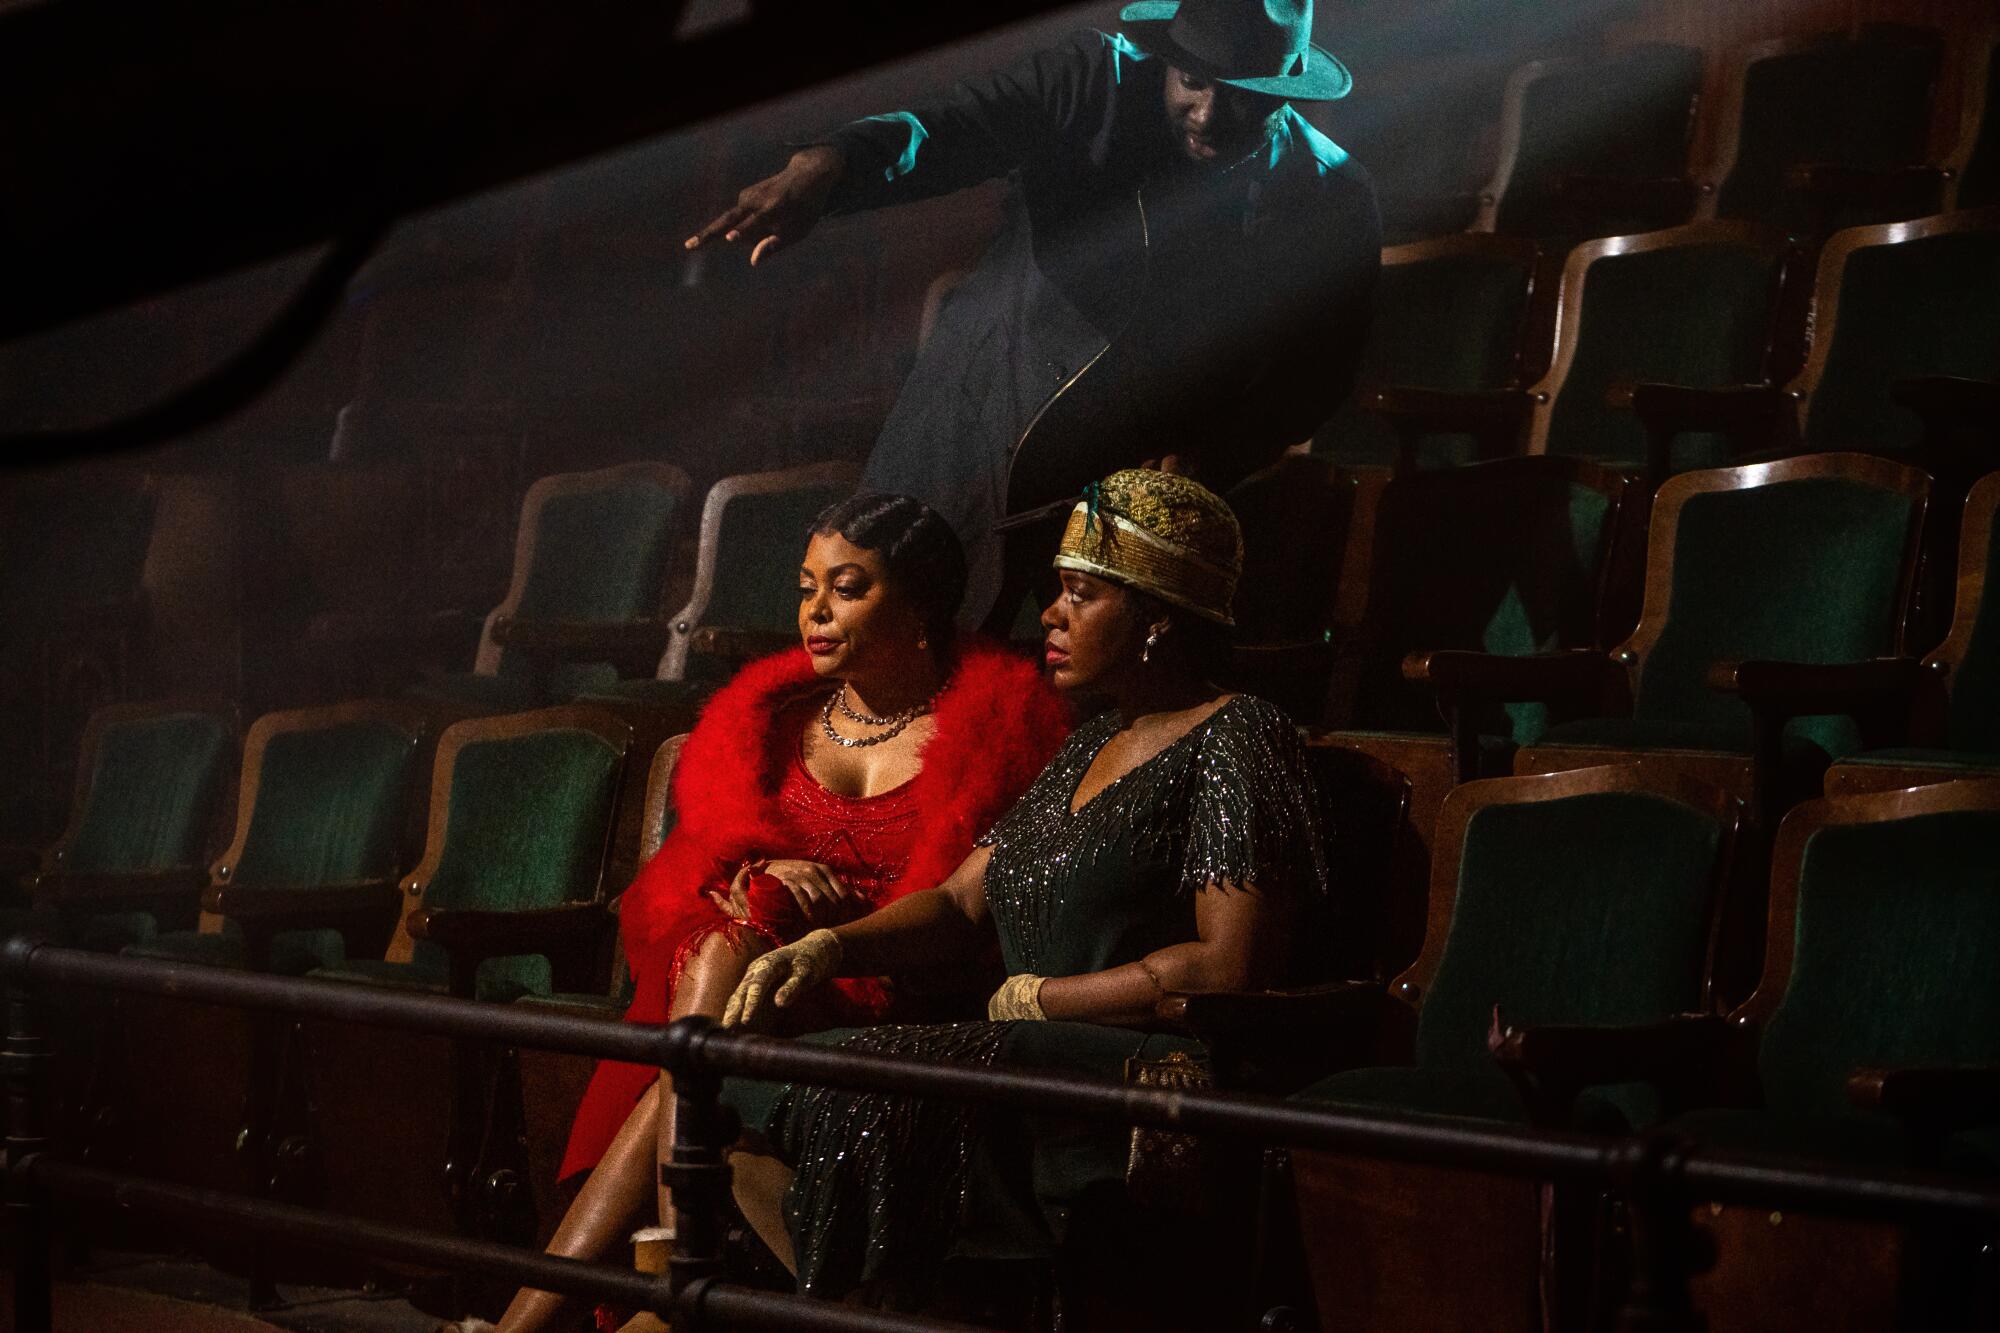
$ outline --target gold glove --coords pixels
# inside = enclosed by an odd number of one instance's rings
[[[1008,977],[989,999],[987,1008],[988,1018],[994,1021],[1024,1020],[1045,1021],[1046,1016],[1039,1001],[1039,993],[1046,979],[1032,974],[1018,974]]]
[[[722,1019],[724,1026],[754,1026],[769,1016],[770,1008],[785,1008],[797,992],[818,987],[837,974],[844,950],[833,930],[820,927],[793,943],[784,945],[756,959],[730,997]]]

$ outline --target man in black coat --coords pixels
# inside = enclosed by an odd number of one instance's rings
[[[997,519],[1074,493],[1084,482],[1140,460],[1165,460],[1220,492],[1310,435],[1347,394],[1369,317],[1380,246],[1380,225],[1366,173],[1289,104],[1342,97],[1352,81],[1336,59],[1309,41],[1311,0],[1154,0],[1125,7],[1118,36],[1090,31],[913,109],[856,121],[794,154],[785,170],[742,191],[737,203],[687,242],[749,244],[752,263],[803,236],[821,216],[892,205],[1011,176],[1006,224],[977,269],[947,302],[870,456],[864,485],[918,495],[947,516],[966,544],[973,573],[963,618],[1005,631],[1044,552],[1017,539],[1003,568]]]

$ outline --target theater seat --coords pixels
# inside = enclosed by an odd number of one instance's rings
[[[847,462],[831,462],[723,478],[711,487],[703,503],[693,581],[686,603],[668,619],[669,634],[651,677],[602,682],[578,692],[577,701],[612,712],[633,728],[634,753],[649,754],[667,737],[690,729],[703,702],[747,660],[798,644],[796,575],[810,521],[827,506],[851,495],[859,479],[859,467]],[[628,882],[637,869],[630,852],[639,839],[643,790],[636,782],[628,787],[621,807],[611,873],[615,882]]]
[[[1392,389],[1375,394],[1368,403],[1406,438],[1421,430],[1485,431],[1491,446],[1578,457],[1658,480],[1675,471],[1729,460],[1727,444],[1718,436],[1688,431],[1649,434],[1646,425],[1612,401],[1612,392],[1632,383],[1662,381],[1708,388],[1767,381],[1775,371],[1774,351],[1788,252],[1784,235],[1753,223],[1712,221],[1641,234],[1610,237],[1578,245],[1564,261],[1556,311],[1554,360],[1538,384],[1508,390],[1449,394]]]
[[[1411,826],[1419,846],[1428,846],[1439,804],[1455,782],[1506,774],[1516,747],[1539,736],[1548,722],[1542,704],[1449,703],[1441,710],[1436,695],[1403,675],[1405,657],[1447,648],[1494,654],[1533,654],[1586,648],[1603,643],[1608,570],[1629,488],[1617,474],[1575,459],[1543,457],[1507,459],[1432,472],[1404,473],[1390,482],[1376,511],[1363,608],[1356,625],[1339,637],[1324,721],[1333,724],[1313,732],[1313,745],[1356,752],[1408,777]],[[1391,889],[1392,895],[1421,897],[1425,874],[1420,858],[1403,869],[1414,878]]]
[[[1419,960],[1387,989],[1403,1038],[1386,1045],[1402,1063],[1352,1068],[1322,1078],[1295,1095],[1304,1102],[1363,1110],[1616,1131],[1657,1117],[1657,1103],[1637,1087],[1597,1088],[1555,1107],[1535,1087],[1517,1085],[1493,1062],[1487,1046],[1496,1026],[1530,1022],[1635,1023],[1707,1007],[1711,937],[1737,825],[1736,801],[1670,771],[1624,767],[1474,782],[1457,788],[1445,802],[1436,837],[1429,926]],[[1549,1299],[1559,1328],[1582,1327],[1591,1267],[1586,1244],[1596,1201],[1588,1195],[1552,1207],[1545,1187],[1534,1182],[1301,1151],[1292,1155],[1303,1235],[1318,1307],[1334,1326],[1411,1329],[1540,1329],[1542,1301]],[[1544,1238],[1562,1241],[1542,1259]]]
[[[691,487],[684,473],[668,464],[641,462],[541,478],[530,487],[521,508],[510,591],[484,620],[472,672],[435,678],[415,688],[416,696],[484,712],[509,712],[570,698],[584,688],[643,673],[668,639],[666,604],[668,577],[687,517]]]
[[[1961,523],[1954,620],[1945,641],[1924,659],[1925,675],[1920,683],[1914,739],[1928,741],[1925,745],[1864,750],[1845,756],[1827,771],[1824,790],[1831,796],[1890,790],[1965,777],[2000,774],[2000,594],[1988,597],[1988,589],[2000,589],[2000,528],[1994,520],[2000,508],[2000,473],[1993,473],[1973,487]]]
[[[315,977],[495,999],[583,987],[600,972],[599,955],[610,920],[602,905],[609,841],[630,733],[623,723],[595,709],[569,706],[455,723],[439,737],[432,784],[430,833],[422,861],[400,886],[406,910],[382,959],[350,959],[311,972]]]
[[[1647,1079],[1670,1107],[1689,1107],[1665,1126],[1702,1144],[1874,1165],[1922,1166],[1991,1175],[2000,1133],[2000,993],[1992,984],[1991,960],[2000,949],[2000,892],[1993,873],[1993,848],[2000,843],[2000,780],[1967,780],[1912,790],[1820,799],[1798,806],[1783,822],[1772,857],[1767,957],[1757,990],[1727,1019],[1689,1019],[1639,1032],[1608,1029],[1515,1033],[1501,1057],[1528,1077],[1556,1087],[1573,1085],[1575,1068]],[[1713,1333],[1772,1327],[1965,1328],[1979,1237],[1707,1204],[1695,1219],[1715,1237],[1717,1260],[1693,1288]],[[1825,1283],[1829,1263],[1843,1265],[1845,1281]]]
[[[215,846],[231,778],[236,726],[234,710],[216,702],[114,704],[92,716],[82,738],[75,798],[66,832],[42,854],[42,868],[26,881],[32,907],[0,913],[0,934],[28,928],[45,930],[77,946],[112,951],[169,930],[195,925],[207,856]]]
[[[1382,251],[1374,317],[1356,374],[1356,390],[1314,436],[1312,451],[1347,466],[1395,465],[1400,453],[1407,464],[1419,467],[1454,466],[1495,452],[1471,432],[1432,432],[1413,427],[1402,435],[1364,406],[1374,391],[1393,385],[1445,392],[1491,392],[1518,386],[1540,366],[1524,367],[1523,358],[1536,359],[1528,347],[1537,247],[1526,238],[1462,234],[1389,247]]]
[[[1608,656],[1575,654],[1512,661],[1440,653],[1412,666],[1419,676],[1470,698],[1540,698],[1575,705],[1611,699],[1597,717],[1559,723],[1515,756],[1516,773],[1546,772],[1647,757],[1679,767],[1750,802],[1752,822],[1817,789],[1827,760],[1862,747],[1863,721],[1884,717],[1879,730],[1895,732],[1916,674],[1915,660],[1898,656],[1929,484],[1922,474],[1881,459],[1854,455],[1814,455],[1766,464],[1681,474],[1661,487],[1651,517],[1644,608],[1635,632]]]
[[[356,956],[380,955],[398,914],[397,871],[414,860],[416,820],[412,818],[427,738],[423,712],[409,702],[367,701],[266,715],[254,722],[246,738],[235,840],[213,867],[200,929],[170,932],[124,950],[131,956],[298,974]]]
[[[345,984],[388,986],[503,1003],[525,994],[604,990],[611,918],[603,903],[608,844],[630,737],[625,725],[598,710],[575,705],[457,722],[440,736],[431,789],[429,840],[421,863],[401,884],[407,910],[383,959],[353,960],[308,975]],[[298,1156],[313,1201],[336,1212],[525,1243],[533,1239],[533,1217],[521,1177],[518,1092],[505,1051],[491,1045],[312,1018],[301,1023],[291,1101],[301,1108]]]
[[[536,1244],[545,1244],[574,1193],[575,1181],[559,1181],[557,1176],[577,1110],[596,1064],[595,1060],[560,1052],[521,1048],[508,1053],[519,1094],[525,1180],[536,1218]],[[644,813],[637,862],[642,866],[657,851],[673,821],[670,793],[673,771],[686,735],[670,736],[654,753],[645,787]],[[515,1003],[578,1016],[617,1020],[634,999],[631,976],[621,947],[616,953],[608,988],[592,992],[559,992],[544,996],[524,996]]]

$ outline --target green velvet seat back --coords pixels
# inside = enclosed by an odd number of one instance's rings
[[[1736,159],[1718,191],[1718,216],[1768,221],[1779,225],[1792,220],[1794,205],[1784,179],[1790,165],[1839,160],[1838,123],[1830,113],[1830,91],[1841,74],[1841,42],[1828,38],[1800,50],[1784,52],[1758,60],[1746,70]]]
[[[700,620],[707,625],[791,632],[796,627],[797,573],[811,521],[826,507],[852,493],[844,482],[733,497],[724,510],[710,598]]]
[[[1989,380],[2000,377],[2000,231],[1948,234],[1858,249],[1848,258],[1840,278],[1841,292],[1827,361],[1808,408],[1804,438],[1814,448],[1914,448],[1922,434],[1918,417],[1893,401],[1889,389],[1899,379],[1923,375],[1950,375]]]
[[[1738,157],[1719,191],[1718,212],[1722,217],[1755,219],[1794,229],[1817,222],[1811,204],[1786,184],[1786,171],[1798,164],[1827,163],[1866,167],[1888,167],[1921,162],[1926,157],[1932,96],[1941,66],[1941,46],[1934,34],[1882,25],[1865,29],[1853,42],[1832,38],[1758,61],[1747,73]],[[1837,226],[1889,219],[1861,214],[1833,219]]]
[[[1609,405],[1606,391],[1620,382],[1659,382],[1712,387],[1763,380],[1782,256],[1744,244],[1715,241],[1602,257],[1587,268],[1574,353],[1551,411],[1546,447],[1548,453],[1583,457],[1614,467],[1636,471],[1646,464],[1646,433],[1633,412]],[[1726,445],[1715,436],[1687,435],[1676,441],[1670,461],[1675,471],[1727,462]]]
[[[1985,110],[1977,141],[1961,175],[1956,203],[1960,209],[1983,208],[2000,204],[2000,42],[1995,42],[1989,48],[1984,74],[1985,85],[1984,102]]]
[[[1626,179],[1662,179],[1680,176],[1684,170],[1694,103],[1702,78],[1702,53],[1689,46],[1652,43],[1630,47],[1607,59],[1559,65],[1527,86],[1522,112],[1522,134],[1512,174],[1498,208],[1495,230],[1505,235],[1544,235],[1566,222],[1560,191],[1565,179],[1574,176]],[[1644,219],[1624,227],[1615,216],[1596,219],[1598,236],[1645,228]]]
[[[1947,743],[1954,751],[2000,751],[2000,523],[1993,524],[1985,556],[1984,597],[1963,659],[1952,672],[1950,708],[1947,721]]]
[[[219,716],[191,711],[123,721],[106,726],[100,734],[81,819],[66,849],[64,869],[79,873],[132,873],[201,865],[233,745],[229,728]]]
[[[361,720],[317,729],[285,731],[273,735],[265,748],[251,824],[233,879],[242,886],[310,886],[390,878],[397,873],[411,784],[418,776],[416,737],[386,722]]]
[[[1511,255],[1458,255],[1385,265],[1379,277],[1373,322],[1356,380],[1362,386],[1398,385],[1450,390],[1483,390],[1504,387],[1513,375],[1532,273],[1530,267]],[[1319,431],[1312,447],[1342,463],[1386,465],[1394,461],[1397,440],[1382,420],[1350,398]],[[1427,438],[1420,447],[1420,466],[1462,462],[1471,457],[1468,437],[1440,435]]]
[[[1570,478],[1559,460],[1520,459],[1398,479],[1385,496],[1378,519],[1376,561],[1386,575],[1373,596],[1383,619],[1367,651],[1356,697],[1355,725],[1369,729],[1435,732],[1444,730],[1433,692],[1402,678],[1401,659],[1413,650],[1466,649],[1513,656],[1593,644],[1600,569],[1610,538],[1611,500],[1603,491]],[[1540,733],[1545,711],[1540,704],[1512,705],[1481,721],[1482,731],[1526,742]]]
[[[596,887],[605,850],[607,825],[613,815],[619,754],[606,740],[586,730],[561,728],[468,743],[457,755],[449,797],[449,819],[442,855],[422,897],[427,907],[488,911],[535,910],[588,899]],[[508,974],[525,990],[547,994],[551,985],[546,960],[539,957],[493,960],[480,969],[482,986]],[[442,949],[418,940],[412,958],[420,970],[442,973],[446,963]]]
[[[526,621],[619,622],[659,616],[662,587],[671,561],[681,497],[655,484],[629,483],[591,491],[553,495],[541,506],[532,560],[514,617]],[[505,676],[532,670],[520,655],[502,650],[500,671]]]
[[[1841,1114],[1851,1110],[1843,1085],[1854,1068],[1871,1065],[1988,1065],[2000,1063],[2000,881],[1994,849],[2000,848],[2000,812],[1953,812],[1882,823],[1828,827],[1813,834],[1806,846],[1798,889],[1792,973],[1783,1000],[1766,1027],[1758,1057],[1766,1104],[1774,1111],[1796,1114]]]
[[[1634,705],[1634,718],[1735,728],[1748,745],[1750,713],[1739,701],[1706,686],[1706,672],[1717,661],[1754,659],[1824,663],[1889,655],[1895,648],[1903,554],[1918,511],[1910,497],[1853,480],[1818,476],[1692,496],[1680,510],[1667,623],[1644,664]],[[1854,747],[1851,726],[1843,720],[1811,719],[1800,724],[1834,755]]]
[[[1654,1020],[1699,1006],[1714,871],[1724,831],[1710,815],[1663,796],[1633,792],[1607,792],[1484,808],[1475,813],[1467,828],[1447,946],[1422,1005],[1415,1048],[1418,1066],[1498,1076],[1485,1045],[1495,1005],[1509,1025],[1628,1024]]]

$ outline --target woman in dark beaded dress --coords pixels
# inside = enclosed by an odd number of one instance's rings
[[[940,887],[912,894],[859,922],[809,934],[753,963],[723,1020],[763,1027],[832,979],[977,956],[997,932],[1008,979],[988,1002],[989,1023],[881,1027],[821,1034],[813,1039],[856,1049],[977,1063],[1018,1064],[1119,1077],[1128,1057],[1157,1057],[1192,1042],[1142,1032],[1167,992],[1254,988],[1280,980],[1291,926],[1326,882],[1312,790],[1294,726],[1273,705],[1206,684],[1207,669],[1223,648],[1241,547],[1235,519],[1215,496],[1181,476],[1132,469],[1095,486],[1073,513],[1057,561],[1063,590],[1043,615],[1047,664],[1058,689],[1108,705],[1077,730],[1024,796]],[[739,1196],[753,1222],[776,1215],[774,1193],[782,1188],[785,1235],[759,1224],[806,1291],[837,1297],[867,1283],[899,1302],[919,1301],[940,1263],[955,1253],[1007,1258],[1048,1255],[1061,1240],[1071,1206],[1091,1188],[1123,1177],[1126,1136],[1045,1125],[1011,1126],[949,1104],[804,1087],[733,1083],[728,1091],[759,1151],[737,1154]]]

